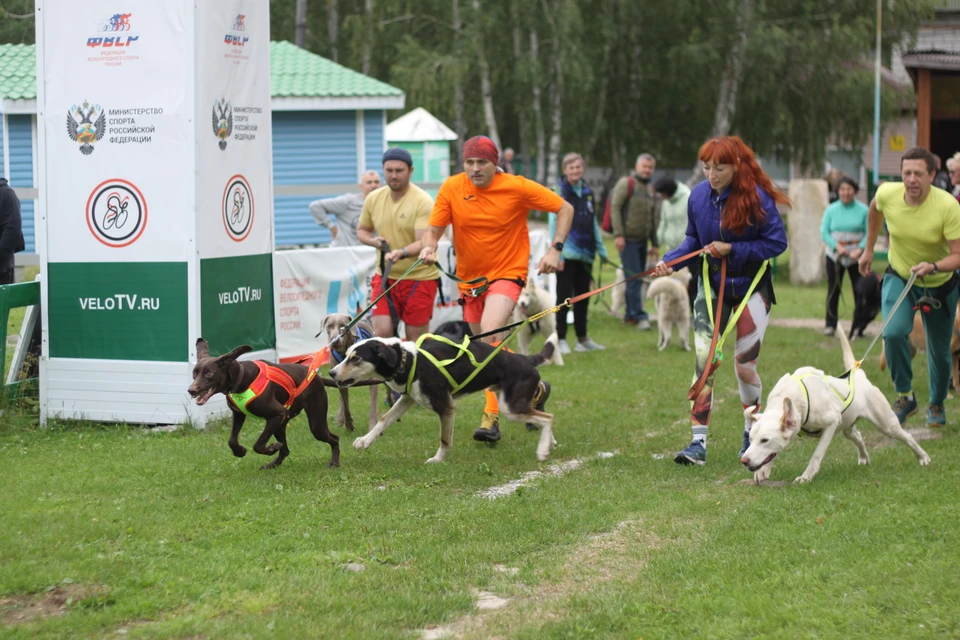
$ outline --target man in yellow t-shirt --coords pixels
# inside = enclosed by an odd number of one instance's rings
[[[410,182],[413,166],[410,153],[401,148],[390,148],[383,154],[383,168],[387,185],[371,192],[365,199],[357,230],[358,238],[362,243],[382,250],[385,241],[391,249],[383,258],[393,264],[389,274],[397,278],[414,264],[421,250],[421,238],[427,227],[434,200],[428,194]],[[420,264],[374,306],[372,325],[377,336],[392,337],[396,329],[395,322],[404,321],[406,340],[414,341],[428,330],[437,295],[439,272],[435,265]],[[394,284],[395,280],[389,277],[384,284],[379,266],[372,282],[372,298],[377,297],[385,288]]]
[[[893,407],[901,424],[919,410],[912,388],[912,366],[908,339],[917,309],[921,310],[926,334],[929,377],[929,403],[926,426],[939,427],[946,424],[943,402],[946,396],[951,370],[950,344],[958,297],[956,269],[960,269],[960,203],[949,193],[931,185],[936,173],[936,161],[926,148],[918,147],[906,152],[901,161],[902,182],[881,184],[870,206],[866,247],[858,263],[863,276],[870,273],[874,248],[881,225],[886,222],[890,238],[889,267],[882,280],[882,315],[884,319],[893,314],[884,330],[884,351],[898,395]],[[912,272],[917,274],[917,280],[902,304],[894,311],[893,305],[903,290]]]

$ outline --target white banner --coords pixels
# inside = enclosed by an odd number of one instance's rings
[[[271,138],[269,4],[261,0],[222,0],[197,4],[196,47],[197,51],[196,131],[198,174],[201,178],[197,185],[197,249],[201,259],[271,253],[273,247],[272,145]]]
[[[331,313],[344,313],[352,315],[366,307],[370,300],[370,282],[375,273],[378,256],[376,250],[368,246],[282,251],[274,254],[274,289],[278,297],[277,348],[279,358],[283,361],[290,361],[317,351],[327,344],[326,336],[313,337],[321,331],[322,318]],[[447,321],[463,319],[456,282],[442,275],[441,286],[430,325],[432,329]],[[531,274],[535,273],[535,265],[548,248],[546,232],[533,230],[530,234],[531,250]],[[455,267],[455,257],[450,243],[445,240],[440,242],[438,252],[441,268],[453,274]],[[539,276],[537,280],[555,296],[555,276]]]
[[[39,107],[45,132],[45,146],[38,160],[45,163],[44,181],[53,186],[45,191],[48,235],[46,249],[49,262],[186,261],[194,249],[184,240],[192,236],[191,199],[182,192],[192,184],[193,151],[189,133],[192,126],[185,71],[191,46],[185,24],[193,2],[130,0],[120,5],[102,0],[44,0],[41,5],[43,103]]]

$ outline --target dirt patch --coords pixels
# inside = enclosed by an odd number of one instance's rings
[[[594,584],[610,581],[624,575],[635,575],[643,569],[645,562],[644,557],[634,552],[639,548],[656,550],[662,546],[661,540],[638,521],[627,521],[619,524],[610,531],[590,536],[572,555],[564,565],[565,570],[560,581],[543,584],[537,589],[501,602],[502,609],[488,612],[483,611],[478,599],[477,611],[444,626],[434,626],[421,632],[423,640],[481,638],[488,640],[494,638],[487,626],[493,620],[504,621],[508,628],[520,629],[535,619],[544,622],[554,619],[556,606],[582,590],[585,583]]]
[[[0,598],[0,622],[6,626],[15,626],[29,623],[45,618],[62,615],[67,612],[70,606],[77,602],[93,597],[100,597],[109,593],[109,589],[102,585],[62,585],[44,593]]]

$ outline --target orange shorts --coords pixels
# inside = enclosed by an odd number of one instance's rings
[[[523,289],[523,285],[514,280],[495,280],[489,284],[488,288],[481,294],[475,297],[466,295],[461,295],[461,301],[463,308],[464,321],[473,324],[480,324],[485,304],[485,299],[487,295],[494,294],[504,295],[510,298],[513,302],[517,301]]]
[[[438,285],[438,280],[402,280],[385,297],[378,301],[373,310],[373,316],[390,316],[387,298],[392,301],[396,309],[399,319],[409,326],[418,327],[428,325],[432,317],[437,295]],[[371,281],[372,299],[380,294],[382,278],[379,274],[375,274]],[[386,286],[391,286],[396,281],[388,278]]]

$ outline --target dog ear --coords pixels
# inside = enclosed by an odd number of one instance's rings
[[[319,332],[314,336],[316,338],[320,337],[323,333],[327,331],[327,324],[332,314],[328,314],[328,315],[324,317],[321,323],[321,328]]]
[[[759,405],[750,405],[744,409],[744,418],[753,422],[758,422],[762,414],[761,414],[759,410],[760,409]]]
[[[237,359],[241,355],[253,351],[252,347],[248,345],[244,345],[237,347],[228,353],[220,356],[217,358],[218,362],[221,366]]]
[[[390,368],[396,367],[398,363],[398,356],[396,352],[392,347],[381,342],[376,345],[376,351],[378,358],[384,362]]]
[[[198,360],[204,358],[208,358],[210,354],[209,353],[209,347],[207,342],[202,337],[197,339],[196,343],[197,355]]]
[[[794,405],[788,396],[783,399],[783,411],[781,421],[781,430],[785,432],[791,432],[796,430],[798,426],[798,422],[794,416]]]

